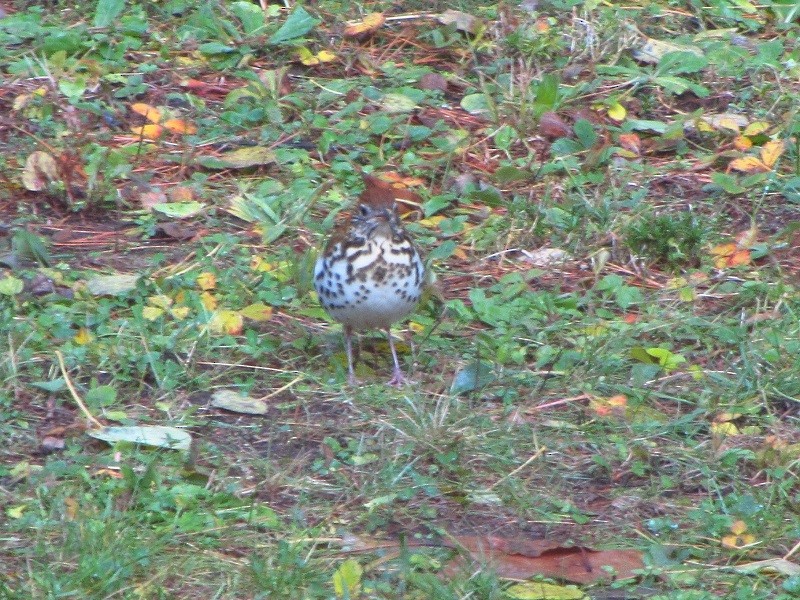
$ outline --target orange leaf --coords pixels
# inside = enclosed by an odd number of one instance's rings
[[[770,167],[768,166],[758,158],[750,156],[732,160],[728,167],[728,171],[735,170],[747,173],[751,173],[766,172],[770,171]]]
[[[180,119],[168,119],[162,124],[165,128],[174,133],[193,134],[197,132],[197,127]]]
[[[159,138],[163,132],[163,128],[159,125],[154,124],[144,125],[145,126],[131,128],[132,131],[141,138],[154,140]]]
[[[728,266],[734,267],[735,266],[740,266],[748,264],[751,262],[751,254],[749,250],[745,249],[741,249],[736,251],[732,256],[728,257],[727,262]]]
[[[162,118],[162,114],[160,110],[145,103],[136,103],[130,106],[132,111],[143,116],[148,120],[154,123],[160,122]]]
[[[349,25],[345,28],[344,35],[347,37],[356,37],[373,33],[383,25],[385,21],[385,16],[381,13],[371,13],[366,15],[361,22]]]
[[[784,144],[782,140],[771,140],[763,145],[761,149],[761,159],[765,165],[770,168],[774,166],[777,160],[782,154],[784,150]]]
[[[752,140],[750,138],[743,135],[740,135],[735,138],[733,142],[734,147],[741,151],[745,151],[751,148],[753,144]]]
[[[638,155],[641,155],[641,139],[636,133],[627,133],[619,135],[619,146]]]

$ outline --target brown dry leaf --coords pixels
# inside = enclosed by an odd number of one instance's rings
[[[447,81],[445,77],[437,73],[427,73],[421,77],[418,84],[420,89],[427,90],[438,90],[443,92],[447,90]]]
[[[385,22],[385,16],[381,13],[374,12],[366,15],[361,22],[348,25],[344,31],[344,37],[358,37],[371,35],[381,27]]]
[[[157,108],[144,103],[134,103],[130,108],[132,111],[145,117],[145,118],[153,123],[159,123],[162,119],[163,116],[161,111]]]
[[[644,567],[641,551],[633,550],[597,550],[579,546],[563,547],[547,540],[521,539],[516,540],[490,536],[485,537],[466,536],[454,538],[474,561],[488,566],[504,579],[528,579],[538,575],[583,584],[589,584],[601,581],[628,579],[636,576],[635,571]],[[446,572],[454,574],[467,565],[463,557],[458,557],[445,567]]]
[[[477,33],[483,25],[479,19],[467,13],[451,9],[448,9],[436,17],[437,21],[444,25],[449,25],[454,24],[457,30],[473,35]]]
[[[54,158],[49,153],[41,151],[35,151],[27,157],[25,166],[22,173],[22,182],[24,187],[30,191],[41,191],[46,188],[49,183],[59,180],[58,171],[58,167]]]
[[[619,136],[618,142],[620,147],[633,153],[638,156],[641,155],[641,138],[636,133],[624,133]]]
[[[541,115],[539,122],[539,133],[547,139],[555,139],[567,137],[572,137],[573,131],[571,127],[555,112],[546,112]]]

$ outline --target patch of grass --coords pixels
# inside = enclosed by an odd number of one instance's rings
[[[701,252],[706,241],[706,228],[695,214],[688,212],[683,212],[678,215],[645,215],[630,224],[625,232],[625,241],[632,251],[646,260],[672,270],[699,266],[702,257]]]

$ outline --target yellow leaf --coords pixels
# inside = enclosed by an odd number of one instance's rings
[[[446,217],[440,215],[436,215],[419,221],[419,224],[425,227],[432,228],[436,228]]]
[[[735,534],[735,535],[739,536],[744,533],[747,529],[746,523],[742,520],[737,520],[731,525],[730,529],[731,533]]]
[[[713,247],[710,251],[712,255],[726,257],[732,255],[736,251],[737,247],[735,243],[726,243]]]
[[[355,37],[374,32],[385,23],[385,16],[381,13],[370,13],[360,22],[349,25],[345,28],[344,35],[347,37]]]
[[[257,321],[268,321],[272,316],[273,312],[273,308],[263,303],[255,303],[241,309],[240,313],[245,317]]]
[[[335,61],[337,58],[336,54],[330,51],[326,50],[321,50],[316,56],[321,63],[326,63]]]
[[[165,128],[174,133],[189,134],[193,134],[197,132],[197,127],[180,119],[168,119],[162,123]]]
[[[337,598],[356,598],[359,594],[363,570],[359,563],[353,559],[346,559],[333,574],[333,579],[334,587]]]
[[[203,305],[208,311],[212,311],[216,309],[218,305],[218,300],[209,292],[203,292],[201,295],[201,301]]]
[[[215,288],[217,282],[215,274],[210,272],[203,272],[197,277],[196,281],[199,287],[204,291],[211,290]]]
[[[173,304],[173,300],[169,296],[162,294],[158,295],[154,295],[147,298],[147,302],[149,305],[163,309],[167,309]]]
[[[87,328],[81,327],[78,332],[73,338],[74,342],[79,345],[87,345],[92,341],[93,337]]]
[[[220,310],[213,315],[209,324],[212,331],[219,333],[223,333],[233,335],[237,335],[241,334],[243,327],[243,317],[237,311],[227,310]]]
[[[130,106],[132,111],[143,116],[152,123],[156,123],[160,122],[162,118],[162,114],[160,110],[145,103],[136,103]]]
[[[728,437],[738,435],[740,432],[736,425],[730,422],[725,422],[721,423],[711,423],[710,428],[713,435],[721,437]]]
[[[741,151],[745,151],[752,147],[753,143],[752,140],[744,135],[740,135],[735,138],[733,142],[734,147]]]
[[[307,66],[311,66],[329,62],[336,60],[336,55],[330,51],[324,50],[314,55],[309,49],[302,47],[297,50],[298,57],[302,64]]]
[[[777,160],[782,154],[784,150],[784,144],[782,140],[771,140],[763,145],[761,149],[761,159],[767,167],[772,168],[775,164]]]
[[[24,512],[28,505],[23,504],[21,505],[6,507],[5,511],[7,516],[12,519],[17,519],[21,518]]]
[[[139,127],[135,127],[131,128],[131,131],[140,137],[146,139],[154,140],[159,138],[163,132],[163,128],[159,125],[154,124],[150,124]]]
[[[733,160],[728,166],[728,170],[735,170],[747,173],[767,172],[771,168],[768,166],[758,158],[751,156],[745,157]]]
[[[740,126],[739,122],[735,119],[724,115],[720,115],[715,124],[718,129],[727,129],[736,132],[740,132]]]
[[[763,121],[758,121],[750,124],[744,129],[743,135],[751,137],[761,134],[767,131],[770,127],[770,123]]]
[[[626,116],[627,112],[624,106],[617,102],[610,106],[607,112],[608,116],[615,121],[620,122],[624,120]]]
[[[154,321],[161,317],[164,313],[163,309],[152,306],[145,306],[142,310],[142,317],[149,321]]]
[[[186,306],[180,306],[182,307],[177,307],[171,310],[170,313],[174,318],[178,320],[182,320],[187,317],[190,312],[190,308]]]

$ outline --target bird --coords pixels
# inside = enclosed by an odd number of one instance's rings
[[[409,316],[419,303],[425,286],[426,272],[424,262],[414,241],[403,226],[398,215],[396,202],[397,192],[390,183],[370,174],[362,174],[365,186],[349,219],[335,229],[316,260],[313,281],[320,303],[330,317],[343,325],[344,341],[348,364],[348,381],[350,385],[357,385],[353,361],[352,340],[354,332],[371,329],[380,329],[386,332],[393,360],[393,375],[387,385],[400,387],[407,382],[400,365],[390,329],[393,324]]]

